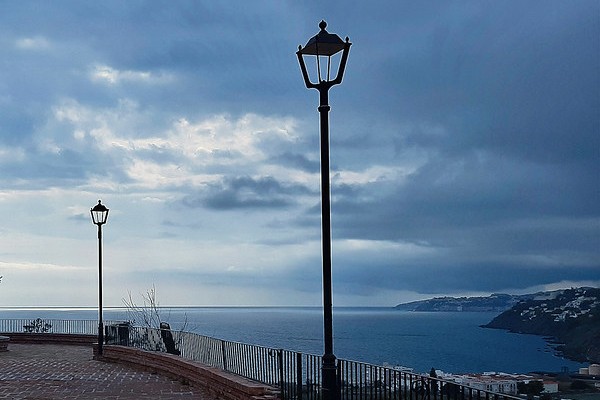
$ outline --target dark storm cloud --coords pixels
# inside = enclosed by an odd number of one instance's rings
[[[270,160],[270,162],[281,165],[286,166],[306,172],[311,173],[318,173],[320,170],[320,165],[319,161],[309,159],[307,156],[297,153],[287,152],[282,154],[274,156]]]
[[[512,3],[513,8],[497,3],[439,6],[454,11],[422,25],[416,40],[397,45],[397,56],[371,67],[377,72],[366,76],[385,96],[376,96],[363,105],[368,108],[377,105],[374,129],[368,131],[371,140],[362,141],[369,163],[378,152],[386,160],[390,146],[398,163],[412,153],[422,153],[426,161],[402,182],[384,181],[333,187],[333,237],[415,243],[443,250],[444,258],[425,254],[418,266],[408,266],[401,256],[386,264],[374,260],[354,281],[375,280],[374,288],[393,281],[390,286],[425,289],[429,279],[433,291],[474,290],[480,289],[517,288],[572,279],[597,280],[600,267],[598,219],[600,215],[600,89],[600,23],[596,17],[599,5],[584,1],[573,8],[572,4]],[[332,141],[332,158],[340,168],[350,164],[351,150],[342,144],[356,140],[356,136]],[[339,279],[354,279],[342,276],[347,272],[342,259]],[[338,129],[336,134],[348,136],[348,129]]]
[[[597,132],[600,127],[597,114],[600,104],[598,92],[600,59],[597,49],[600,44],[598,37],[597,3],[580,1],[577,5],[553,2],[549,8],[547,3],[513,3],[509,6],[499,3],[441,4],[430,12],[440,16],[417,27],[404,20],[399,21],[396,31],[385,25],[381,32],[400,42],[389,49],[390,56],[381,64],[371,65],[376,70],[365,74],[366,82],[349,81],[348,85],[374,85],[373,93],[386,93],[366,101],[363,106],[380,118],[390,118],[396,122],[420,121],[444,127],[445,136],[433,138],[419,130],[404,134],[405,145],[433,147],[441,151],[456,154],[468,153],[474,149],[484,149],[500,154],[543,162],[565,162],[598,159],[593,149],[600,144]],[[409,19],[409,15],[400,18]]]
[[[600,211],[600,207],[595,200],[596,185],[591,178],[581,179],[582,172],[575,168],[571,170],[553,165],[534,165],[491,158],[487,159],[474,156],[453,161],[446,159],[428,164],[395,188],[390,188],[390,182],[378,182],[367,185],[342,188],[334,187],[334,228],[341,237],[417,242],[426,241],[442,245],[453,243],[458,237],[452,233],[462,231],[470,235],[468,230],[473,228],[476,238],[478,234],[477,230],[485,229],[489,235],[512,228],[514,234],[531,226],[544,227],[543,221],[562,221],[564,245],[576,246],[581,237],[573,232],[579,229],[576,223],[568,222],[596,218]],[[541,238],[534,235],[524,241],[537,242]],[[509,236],[495,244],[502,248]],[[382,193],[374,201],[371,193]],[[593,251],[593,243],[588,243],[588,250]],[[356,200],[367,197],[364,204]]]
[[[540,164],[472,155],[468,158],[440,159],[421,168],[405,182],[390,190],[388,182],[332,188],[334,196],[332,225],[334,238],[382,240],[403,243],[413,243],[432,252],[407,260],[405,254],[391,255],[392,259],[348,258],[342,253],[338,255],[337,261],[343,288],[360,281],[367,286],[410,289],[425,293],[472,291],[516,290],[537,285],[570,280],[598,280],[600,273],[598,217],[600,210],[597,193],[598,185],[590,175],[595,174],[577,165],[562,167],[552,164]],[[383,193],[373,201],[373,193]]]
[[[457,294],[468,292],[487,292],[492,293],[500,290],[512,293],[539,285],[549,285],[557,282],[578,281],[598,281],[600,277],[600,272],[597,268],[571,267],[560,268],[523,265],[513,265],[505,263],[474,263],[464,262],[453,264],[441,260],[439,265],[423,265],[417,264],[400,266],[396,264],[384,265],[359,265],[353,264],[352,260],[338,259],[340,266],[334,270],[334,281],[339,292],[343,293],[359,291],[363,294],[373,293],[383,288],[390,290],[412,290],[425,294],[436,294],[440,293]]]
[[[200,206],[215,210],[249,209],[269,209],[286,208],[296,203],[296,196],[303,196],[312,193],[309,189],[302,185],[281,183],[272,177],[265,177],[255,178],[247,176],[233,178],[228,178],[217,184],[208,185],[206,192],[198,196],[189,196],[183,199],[183,203],[190,207],[196,207]]]

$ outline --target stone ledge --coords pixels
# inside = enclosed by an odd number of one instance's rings
[[[41,343],[71,345],[79,345],[92,346],[97,340],[97,336],[93,335],[79,334],[40,333],[0,333],[2,335],[9,337],[12,343],[27,344]]]
[[[189,383],[203,387],[221,398],[231,400],[243,400],[247,399],[258,400],[276,399],[278,395],[277,389],[228,372],[177,356],[165,353],[146,351],[122,346],[107,345],[103,346],[103,356],[97,358],[103,361],[127,363],[153,371],[158,372]],[[96,354],[96,347],[93,352]]]

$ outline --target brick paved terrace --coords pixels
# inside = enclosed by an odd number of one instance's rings
[[[159,400],[178,399],[192,399],[213,400],[217,399],[202,388],[184,384],[178,380],[118,363],[111,363],[94,360],[92,348],[87,346],[36,344],[21,344],[11,343],[8,352],[0,352],[0,399],[99,399],[108,400],[131,399],[155,399]]]

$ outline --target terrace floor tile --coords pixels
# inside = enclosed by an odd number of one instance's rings
[[[188,385],[173,379],[126,365],[97,361],[93,359],[92,348],[86,346],[34,344],[16,344],[10,343],[8,352],[0,352],[0,399],[64,399],[68,400],[89,399],[117,400],[126,399],[153,399],[160,400],[183,399],[216,400],[215,396],[210,395],[205,389]]]

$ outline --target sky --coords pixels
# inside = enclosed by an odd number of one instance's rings
[[[111,211],[103,230],[103,285],[105,306],[120,306],[130,293],[136,300],[154,285],[160,305],[319,306],[322,301],[321,232],[318,92],[305,88],[295,52],[319,31],[319,21],[327,20],[327,30],[353,42],[342,84],[330,89],[330,131],[333,306],[388,306],[429,297],[522,293],[581,286],[600,286],[600,8],[598,1],[371,1],[367,2],[319,1],[61,1],[0,1],[0,306],[95,306],[98,300],[98,239],[89,211],[100,199]]]

